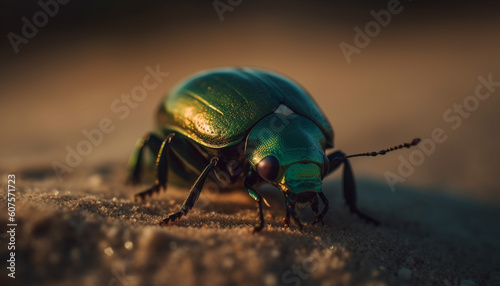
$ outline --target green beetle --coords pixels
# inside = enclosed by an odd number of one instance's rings
[[[251,197],[257,202],[259,222],[253,231],[260,231],[264,225],[262,206],[263,198],[255,189],[260,183],[268,182],[283,192],[286,204],[285,226],[289,225],[291,216],[300,228],[303,227],[295,211],[296,203],[308,203],[316,214],[313,224],[322,222],[329,208],[328,201],[321,189],[322,179],[344,163],[343,190],[347,205],[351,211],[367,221],[377,224],[379,223],[357,209],[353,174],[347,158],[355,156],[371,156],[382,155],[389,151],[418,144],[418,139],[383,151],[347,156],[339,150],[326,156],[325,150],[333,147],[334,134],[328,120],[308,93],[296,83],[281,75],[268,71],[250,68],[223,68],[200,73],[180,84],[162,102],[157,115],[157,130],[140,139],[130,161],[130,183],[140,182],[143,151],[147,146],[156,158],[155,182],[152,187],[136,195],[136,199],[145,197],[166,188],[167,181],[182,185],[193,184],[180,211],[164,219],[160,224],[168,224],[187,214],[198,198],[208,176],[222,188],[229,188],[242,185]],[[318,197],[325,206],[320,212]]]

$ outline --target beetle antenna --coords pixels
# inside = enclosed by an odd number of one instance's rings
[[[372,152],[362,153],[350,155],[343,157],[343,159],[352,158],[352,157],[371,156],[384,155],[389,152],[404,148],[409,148],[416,145],[421,141],[420,138],[415,138],[409,143],[404,143],[387,149],[381,150],[377,152]]]

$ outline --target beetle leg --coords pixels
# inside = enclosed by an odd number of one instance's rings
[[[126,182],[134,185],[140,183],[140,179],[142,166],[142,162],[143,152],[147,146],[156,157],[160,149],[162,143],[162,139],[161,139],[154,133],[149,133],[142,138],[137,141],[135,150],[130,158],[129,162],[129,166],[130,172]]]
[[[262,206],[262,200],[260,200],[258,201],[259,217],[259,225],[255,227],[253,232],[258,232],[263,229],[264,224],[264,220]]]
[[[370,222],[376,225],[380,225],[378,221],[365,214],[358,210],[356,202],[356,190],[353,173],[349,161],[346,159],[344,159],[343,186],[343,190],[344,196],[346,203],[350,210],[350,212],[355,214],[366,221],[366,222]]]
[[[292,217],[297,224],[300,230],[304,229],[303,228],[302,224],[301,224],[300,220],[297,215],[295,211],[295,204],[292,204],[290,208],[290,213]]]
[[[313,225],[319,222],[322,224],[320,225],[324,225],[323,219],[329,209],[329,202],[323,192],[321,192],[318,194],[320,198],[321,198],[324,205],[324,207],[321,213],[318,213],[318,205],[317,197],[315,197],[315,210],[313,207],[313,211],[316,213],[316,217],[312,224]]]
[[[137,201],[139,197],[144,200],[147,195],[153,196],[152,194],[159,191],[162,186],[166,191],[166,187],[168,172],[167,159],[169,151],[169,146],[171,142],[175,135],[175,133],[172,133],[163,141],[159,149],[157,156],[155,167],[155,181],[154,185],[146,190],[135,195],[135,200]]]
[[[200,194],[204,184],[207,178],[209,173],[217,163],[219,159],[217,157],[213,157],[195,182],[190,191],[182,206],[180,211],[171,215],[160,223],[160,225],[168,224],[171,220],[173,222],[181,217],[185,215],[192,209]]]
[[[253,232],[260,232],[264,226],[264,220],[262,206],[262,199],[259,194],[258,196],[260,197],[256,200],[258,204],[259,220],[259,224],[255,226]]]
[[[256,192],[252,185],[254,185],[256,181],[255,172],[251,171],[250,171],[248,176],[246,177],[245,178],[244,182],[244,186],[250,196],[257,202],[258,206],[258,208],[259,224],[255,226],[253,232],[257,232],[261,231],[264,226],[264,220],[262,207],[262,203],[263,199],[261,195]]]
[[[286,206],[286,216],[284,221],[285,223],[285,227],[287,227],[289,226],[290,216],[292,217],[295,222],[296,222],[300,230],[304,229],[295,211],[295,203],[291,202],[291,200],[287,197],[285,198]]]
[[[290,214],[288,210],[288,206],[286,209],[286,215],[284,219],[283,218],[284,226],[285,227],[289,227],[290,223]]]
[[[312,199],[311,204],[311,208],[316,215],[320,214],[319,213],[318,203],[317,196],[316,196]]]

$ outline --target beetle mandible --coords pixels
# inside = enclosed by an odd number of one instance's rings
[[[222,68],[199,73],[177,86],[163,101],[157,114],[157,130],[148,134],[139,140],[129,162],[130,169],[129,182],[136,183],[140,182],[144,148],[148,147],[156,159],[155,170],[155,181],[153,186],[135,195],[136,200],[166,188],[167,181],[180,185],[193,184],[180,210],[164,219],[159,225],[167,224],[185,216],[194,205],[209,175],[215,182],[224,187],[231,187],[240,184],[257,203],[259,221],[253,231],[260,231],[264,225],[262,202],[267,203],[255,188],[260,184],[266,182],[281,190],[285,198],[286,208],[285,226],[289,225],[291,216],[301,230],[302,225],[295,210],[296,204],[309,203],[316,216],[312,224],[321,223],[329,208],[328,200],[321,188],[323,178],[343,164],[343,193],[349,210],[366,221],[378,224],[376,220],[360,211],[356,204],[356,191],[353,174],[348,157],[383,155],[387,152],[418,144],[419,139],[377,152],[363,153],[348,156],[339,150],[327,155],[325,151],[333,147],[334,134],[329,122],[307,91],[290,79],[277,73],[251,68]],[[319,211],[319,199],[324,204],[323,209]]]

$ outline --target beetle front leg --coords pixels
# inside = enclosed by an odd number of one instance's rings
[[[192,209],[200,194],[204,184],[207,178],[209,173],[217,163],[219,158],[213,157],[210,161],[209,165],[205,167],[205,168],[200,175],[190,190],[188,195],[183,204],[180,211],[175,213],[171,215],[160,223],[160,225],[168,224],[169,222],[173,222],[178,219],[185,215]]]
[[[286,207],[286,216],[284,220],[285,226],[285,227],[289,227],[290,216],[292,217],[297,224],[300,230],[304,229],[295,211],[295,203],[291,202],[291,200],[287,197],[285,197]]]
[[[321,223],[321,225],[324,225],[324,220],[323,222],[324,217],[328,211],[329,209],[329,202],[323,192],[321,192],[318,194],[320,198],[321,198],[324,205],[324,207],[321,213],[318,213],[317,200],[317,198],[315,198],[315,202],[316,204],[313,209],[316,214],[316,217],[312,224],[313,225],[317,223]]]
[[[255,226],[253,232],[260,232],[264,226],[264,220],[262,207],[262,203],[263,199],[261,195],[257,193],[253,187],[257,182],[258,181],[257,176],[258,178],[257,173],[256,173],[252,170],[251,169],[246,177],[245,176],[244,182],[244,186],[250,196],[257,202],[258,206],[258,210],[259,224]]]
[[[286,215],[284,219],[283,220],[284,223],[284,227],[289,227],[290,223],[290,213],[287,206],[286,209]]]
[[[312,199],[311,204],[311,208],[313,212],[317,215],[319,214],[319,210],[318,205],[319,207],[318,201],[316,196]]]
[[[259,209],[259,224],[257,225],[253,228],[253,232],[258,232],[262,230],[263,227],[264,229],[264,214],[262,211],[262,196],[258,194],[254,191],[253,194],[250,194],[250,190],[249,193],[251,197],[254,197],[255,195],[255,201],[257,201],[257,205]]]

